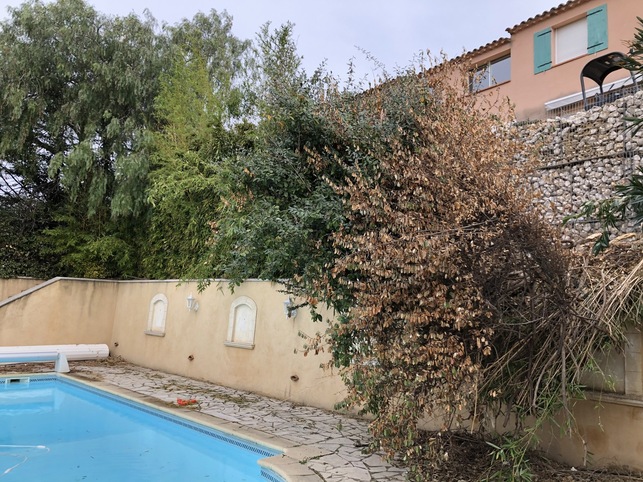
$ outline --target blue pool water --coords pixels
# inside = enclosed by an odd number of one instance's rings
[[[262,469],[257,463],[259,459],[278,454],[274,450],[245,441],[175,416],[85,385],[54,376],[0,378],[0,481],[37,481],[66,482],[75,481],[104,482],[147,481],[159,482],[168,481],[261,482],[281,480],[274,474]]]

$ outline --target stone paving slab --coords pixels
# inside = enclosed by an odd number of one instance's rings
[[[175,404],[177,398],[197,399],[200,404],[189,411],[215,418],[236,433],[244,428],[265,434],[268,439],[276,437],[292,444],[286,452],[290,460],[276,461],[281,464],[291,464],[287,471],[291,482],[354,482],[377,481],[402,482],[406,480],[404,470],[387,463],[380,455],[363,453],[369,441],[367,421],[317,408],[298,406],[289,402],[273,399],[242,391],[145,368],[122,362],[114,364],[79,362],[70,362],[73,375],[106,383],[169,404]]]

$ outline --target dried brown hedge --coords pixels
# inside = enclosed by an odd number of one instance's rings
[[[422,441],[417,426],[423,416],[440,418],[443,430],[464,426],[483,431],[500,411],[515,416],[519,424],[529,414],[540,416],[560,408],[577,386],[578,378],[592,350],[605,335],[595,322],[574,312],[574,291],[570,289],[568,257],[558,242],[559,236],[534,210],[521,173],[513,161],[518,146],[502,117],[486,113],[479,96],[474,98],[454,80],[459,75],[445,66],[417,76],[406,76],[374,90],[359,105],[379,135],[355,145],[351,157],[334,160],[350,173],[344,182],[333,186],[345,201],[347,222],[334,236],[337,258],[317,284],[318,291],[340,312],[340,322],[332,326],[328,337],[349,388],[348,404],[366,409],[375,415],[371,428],[380,448],[407,458],[437,456],[441,448]],[[377,126],[401,118],[397,130],[377,131]],[[313,158],[320,165],[329,162],[319,154]]]

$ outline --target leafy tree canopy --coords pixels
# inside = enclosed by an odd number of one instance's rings
[[[214,90],[204,59],[196,54],[188,57],[180,55],[175,60],[172,70],[162,77],[160,93],[156,100],[156,111],[159,127],[154,135],[155,145],[148,197],[151,205],[149,235],[145,259],[145,272],[149,276],[158,278],[196,276],[210,277],[213,273],[205,273],[201,267],[211,236],[210,222],[218,212],[221,194],[218,173],[225,159],[240,150],[253,129],[243,121],[228,127],[233,120],[224,105],[229,91]]]
[[[145,150],[147,139],[145,129],[148,125],[161,66],[153,21],[149,18],[143,21],[136,17],[112,18],[100,14],[80,0],[62,0],[55,3],[28,2],[11,11],[11,18],[3,24],[0,33],[2,52],[0,79],[4,86],[0,117],[3,128],[0,144],[0,153],[22,175],[47,170],[50,178],[58,180],[68,193],[72,201],[83,201],[90,217],[105,206],[117,215],[139,214],[143,207],[141,188],[147,165]]]
[[[321,102],[330,84],[319,72],[309,78],[301,68],[292,37],[292,24],[273,30],[266,24],[259,36],[258,83],[256,90],[258,124],[253,139],[253,148],[244,150],[226,159],[218,173],[222,202],[213,223],[213,242],[208,261],[208,269],[238,282],[246,278],[256,277],[271,280],[297,277],[305,272],[313,273],[320,269],[329,255],[328,234],[339,226],[341,207],[337,197],[323,180],[323,175],[308,160],[308,150],[332,145],[333,132],[321,111]]]
[[[235,125],[245,105],[244,56],[250,44],[231,35],[231,17],[213,11],[159,30],[152,16],[109,17],[97,12],[82,0],[60,0],[51,4],[33,0],[11,10],[11,17],[0,25],[0,81],[4,85],[0,105],[0,155],[4,194],[18,203],[44,202],[38,230],[33,233],[41,254],[48,256],[60,274],[103,277],[176,275],[179,268],[163,271],[150,268],[164,265],[162,243],[183,238],[166,228],[152,236],[158,242],[152,250],[142,250],[140,246],[150,246],[143,232],[148,223],[158,227],[162,212],[186,210],[174,193],[198,189],[199,183],[210,183],[212,164],[236,140],[224,133],[228,130],[243,131]],[[190,207],[199,206],[195,226],[198,239],[190,238],[189,244],[202,246],[206,243],[213,196],[203,206],[204,195]],[[193,158],[196,151],[200,161],[186,164],[190,169],[179,168],[183,184],[172,183],[172,160]],[[151,215],[150,200],[158,206],[155,217]],[[162,224],[179,229],[167,216]],[[154,172],[155,185],[149,186],[149,171]],[[188,252],[185,241],[181,248],[184,255]]]

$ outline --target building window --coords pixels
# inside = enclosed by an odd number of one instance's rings
[[[510,80],[511,76],[511,56],[506,56],[488,63],[481,67],[479,67],[471,77],[470,82],[470,89],[472,92],[476,92]]]
[[[254,349],[254,344],[255,330],[257,310],[255,302],[247,296],[241,296],[233,301],[230,309],[228,331],[225,345],[241,348]]]
[[[584,17],[576,21],[554,29],[550,28],[536,32],[534,36],[534,70],[536,74],[550,69],[552,65],[552,36],[555,49],[555,62],[560,63],[587,54],[592,54],[608,48],[607,13],[607,5],[603,5],[587,12]]]
[[[146,334],[156,336],[165,336],[165,330],[168,300],[164,294],[158,294],[153,297],[150,303]]]
[[[587,17],[582,18],[582,19],[566,25],[555,30],[556,63],[561,63],[567,60],[587,54]]]

